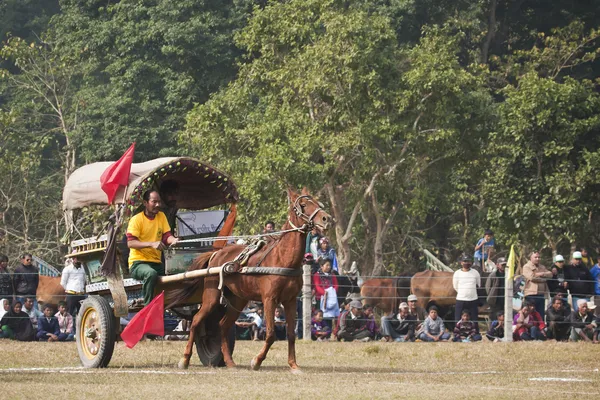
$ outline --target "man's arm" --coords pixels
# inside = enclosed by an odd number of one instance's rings
[[[66,285],[68,281],[68,278],[70,270],[70,266],[67,266],[62,272],[62,274],[60,283],[63,288],[66,289]]]

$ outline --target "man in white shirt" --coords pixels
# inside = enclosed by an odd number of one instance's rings
[[[65,289],[66,295],[66,304],[67,312],[75,318],[80,308],[80,302],[85,299],[85,287],[86,277],[84,269],[79,261],[76,259],[68,259],[65,263],[65,267],[62,272],[61,281],[61,286]]]
[[[479,272],[471,268],[472,264],[471,256],[463,255],[460,260],[461,264],[461,269],[456,271],[453,276],[453,286],[457,293],[456,299],[455,316],[455,323],[460,320],[463,310],[468,310],[473,317],[473,321],[475,322],[477,331],[479,334],[479,327],[477,322],[478,310],[478,299],[477,288],[481,287],[481,278]]]

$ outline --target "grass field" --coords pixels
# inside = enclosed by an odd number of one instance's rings
[[[287,366],[287,342],[276,342],[259,372],[250,371],[249,362],[261,347],[259,342],[237,342],[234,357],[239,366],[236,370],[203,368],[195,356],[189,370],[181,371],[175,368],[183,350],[184,342],[143,342],[129,350],[119,342],[109,368],[101,370],[85,370],[80,368],[75,343],[24,343],[0,340],[0,399],[32,398],[69,399],[90,398],[105,399],[124,398],[147,399],[189,398],[310,399],[430,398],[443,399],[466,398],[537,398],[599,396],[600,392],[600,345],[576,343],[411,343],[298,343],[297,348],[299,364],[305,373],[299,375],[291,374]]]

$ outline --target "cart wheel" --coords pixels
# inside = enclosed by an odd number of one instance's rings
[[[77,327],[76,340],[78,352],[82,365],[87,368],[104,368],[108,366],[112,356],[117,335],[115,325],[115,320],[113,311],[106,299],[99,296],[90,296],[84,300],[77,316]]]
[[[221,349],[221,344],[219,322],[225,313],[225,308],[221,305],[218,310],[209,315],[205,321],[204,335],[195,335],[195,345],[201,362],[204,366],[223,367],[225,366]],[[233,355],[235,344],[235,326],[233,326],[228,335],[228,341],[232,356]]]

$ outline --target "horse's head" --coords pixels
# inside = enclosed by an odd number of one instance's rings
[[[290,201],[290,221],[292,221],[292,214],[298,223],[304,224],[310,229],[316,228],[323,236],[331,226],[333,222],[332,216],[323,210],[323,204],[321,203],[309,194],[305,187],[300,194],[297,193],[291,189],[288,189],[288,194]]]

